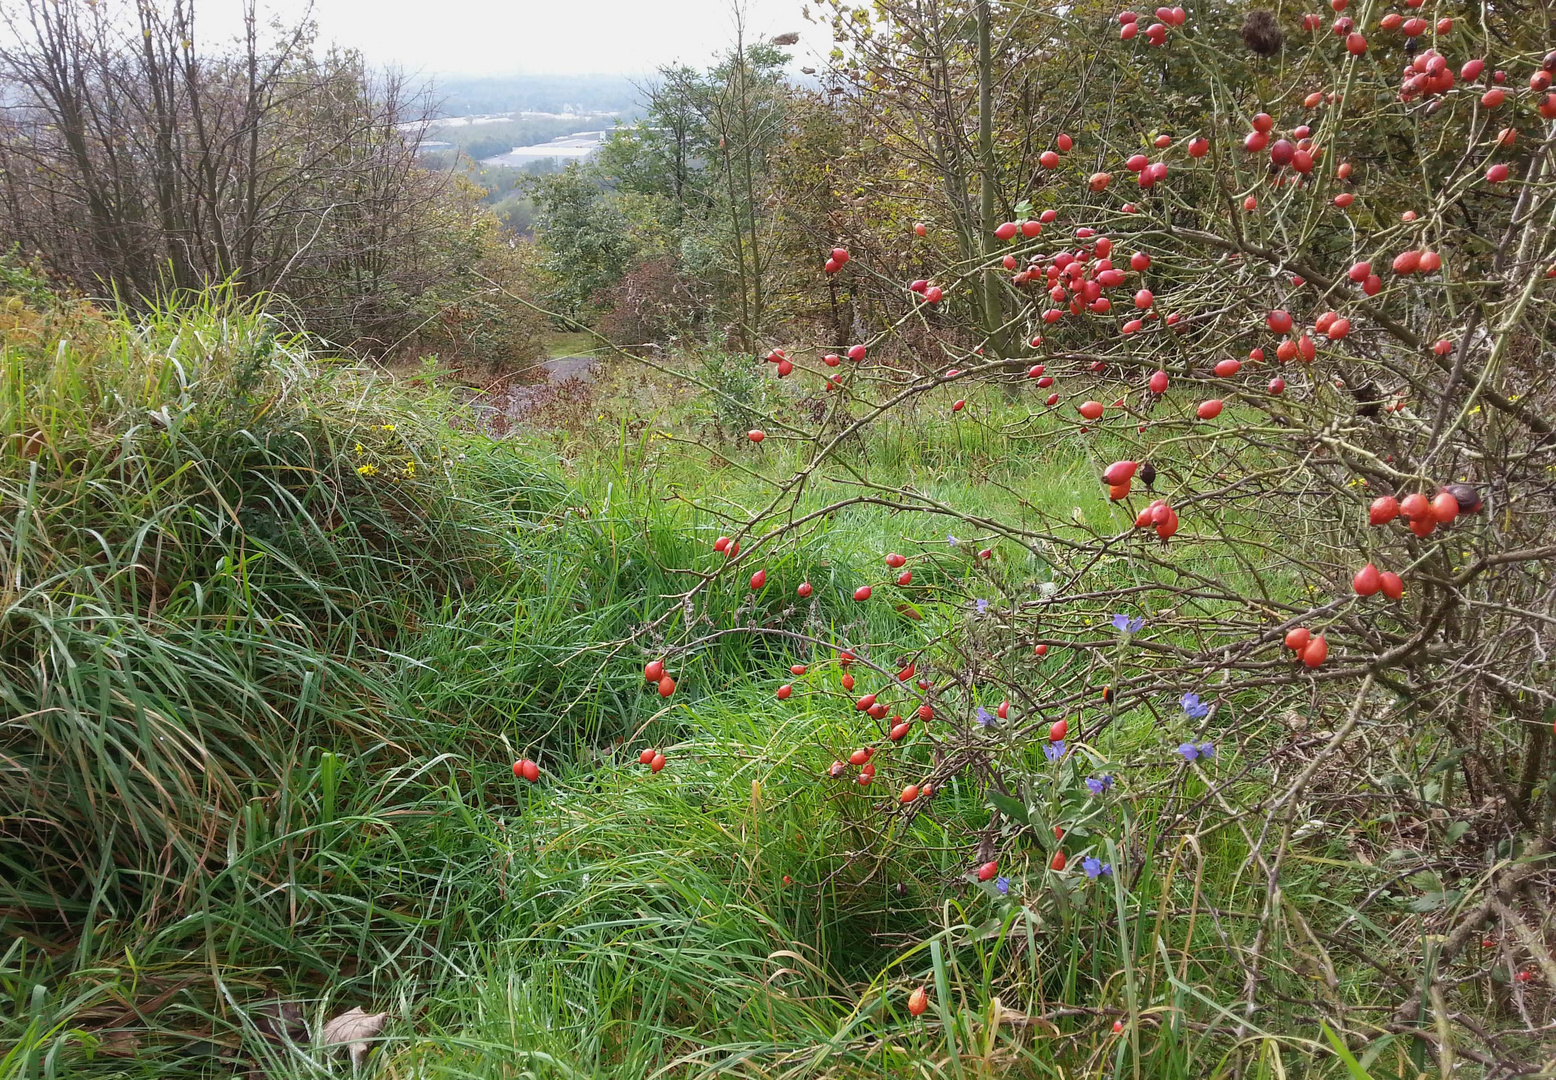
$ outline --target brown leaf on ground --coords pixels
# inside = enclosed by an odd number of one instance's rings
[[[322,1033],[323,1041],[326,1045],[346,1045],[354,1067],[359,1067],[371,1047],[367,1040],[375,1038],[382,1032],[388,1017],[387,1013],[369,1014],[359,1007],[355,1007],[329,1020]]]

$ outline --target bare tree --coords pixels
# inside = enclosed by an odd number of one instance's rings
[[[242,31],[233,43],[208,48],[198,39],[194,0],[136,4],[130,17],[88,0],[26,0],[5,20],[13,42],[0,51],[0,239],[40,255],[50,270],[88,290],[112,292],[135,304],[153,303],[171,291],[229,283],[241,293],[284,293],[311,328],[342,343],[387,349],[426,313],[421,298],[445,288],[478,259],[479,211],[471,192],[418,166],[416,154],[431,102],[397,74],[375,75],[354,52],[334,50],[315,56],[312,24],[305,20],[266,39],[252,0],[245,0]]]

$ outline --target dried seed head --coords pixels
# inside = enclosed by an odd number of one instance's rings
[[[1283,46],[1284,36],[1274,16],[1268,10],[1256,9],[1249,13],[1241,30],[1242,39],[1249,50],[1262,57],[1270,57],[1279,52]]]

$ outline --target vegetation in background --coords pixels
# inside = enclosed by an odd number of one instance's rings
[[[0,243],[18,245],[82,291],[152,308],[179,290],[231,285],[245,295],[278,294],[310,332],[378,357],[435,350],[451,361],[505,366],[531,360],[538,350],[539,321],[489,283],[524,289],[511,248],[471,184],[418,165],[417,150],[429,100],[396,77],[374,74],[354,52],[315,52],[311,25],[265,29],[250,5],[244,37],[232,46],[211,48],[198,36],[193,6],[140,4],[130,13],[108,3],[28,1],[10,20],[11,39],[0,50],[0,83],[11,105],[0,123]]]
[[[593,321],[598,315],[582,304],[587,296],[615,313],[608,325],[619,344],[642,344],[632,331],[643,325],[644,313],[631,284],[609,296],[602,290],[627,276],[629,265],[640,279],[669,280],[656,322],[679,329],[703,320],[697,312],[708,309],[708,331],[750,353],[782,313],[771,298],[775,240],[774,186],[794,93],[782,74],[792,39],[748,41],[741,37],[704,72],[681,64],[663,69],[645,90],[644,117],[613,132],[592,161],[536,183],[537,199],[543,203],[588,204],[588,223],[541,213],[536,220],[537,239],[557,267],[569,270],[552,299],[568,316]],[[591,231],[618,237],[614,245],[580,239]]]

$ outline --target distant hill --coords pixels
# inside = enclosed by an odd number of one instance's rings
[[[439,103],[437,115],[446,117],[521,112],[568,113],[595,114],[613,112],[625,115],[637,113],[639,93],[631,80],[621,75],[516,75],[482,77],[440,75],[433,78],[434,99]]]

